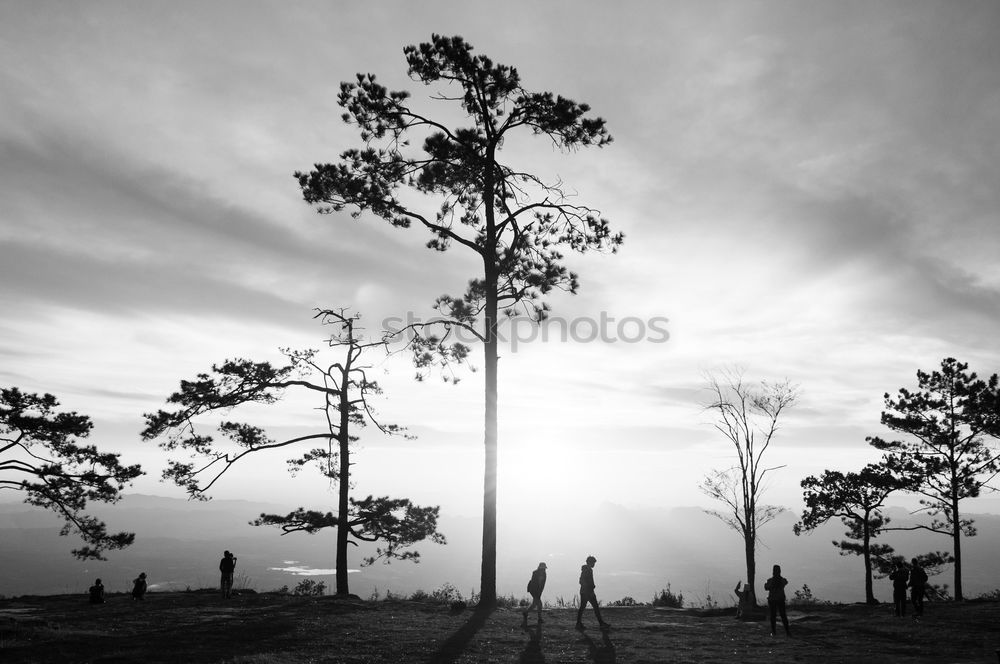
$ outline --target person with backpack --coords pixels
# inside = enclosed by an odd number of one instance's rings
[[[579,580],[580,586],[580,602],[577,615],[576,629],[580,630],[584,630],[585,628],[582,622],[582,616],[587,603],[590,603],[593,607],[601,629],[607,629],[611,626],[603,620],[599,608],[598,602],[595,591],[596,585],[594,581],[593,568],[596,563],[596,558],[593,556],[588,556],[585,563],[581,568],[581,572]]]
[[[898,617],[905,617],[906,613],[906,598],[909,576],[909,572],[904,562],[900,562],[896,566],[893,572],[888,576],[893,583],[894,616]]]
[[[911,561],[911,569],[909,577],[909,586],[911,589],[911,602],[914,608],[916,618],[923,616],[923,602],[926,592],[926,585],[929,577],[919,564],[918,559],[914,558]]]
[[[230,551],[226,550],[223,557],[220,562],[219,567],[221,574],[221,579],[220,583],[223,596],[227,599],[231,597],[234,580],[234,573],[237,559]]]
[[[527,591],[532,598],[532,602],[523,612],[524,622],[526,625],[528,616],[532,609],[537,609],[538,619],[539,623],[543,622],[541,614],[543,609],[541,597],[546,581],[546,572],[547,566],[545,562],[540,562],[537,568],[532,572],[530,580],[527,586]]]
[[[789,625],[786,610],[786,598],[784,589],[788,582],[786,579],[781,576],[781,570],[780,565],[774,564],[772,572],[772,577],[767,580],[764,585],[764,589],[768,592],[768,601],[770,628],[770,635],[775,637],[777,616],[780,615],[786,635],[790,637]]]

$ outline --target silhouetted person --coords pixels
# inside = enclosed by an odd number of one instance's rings
[[[764,585],[764,589],[768,592],[768,600],[770,627],[770,636],[776,635],[776,618],[779,613],[787,636],[790,635],[788,619],[786,613],[786,600],[784,588],[788,583],[786,579],[781,576],[781,570],[780,565],[775,564],[773,567],[772,577],[767,580]]]
[[[898,563],[894,570],[888,577],[893,583],[893,591],[894,615],[898,617],[906,617],[907,590],[909,577],[909,572],[904,563]]]
[[[144,600],[144,596],[147,590],[146,572],[142,572],[134,581],[131,596],[133,600]]]
[[[742,617],[749,607],[750,599],[750,588],[748,584],[743,584],[742,581],[738,581],[733,592],[737,595],[738,602],[736,614],[737,619]]]
[[[219,567],[221,574],[221,579],[220,583],[222,592],[225,598],[231,598],[236,564],[237,559],[230,551],[226,550],[223,557],[220,562]]]
[[[89,589],[89,600],[91,604],[98,604],[105,603],[105,590],[102,581],[99,577]]]
[[[611,626],[602,619],[595,591],[596,585],[594,581],[593,572],[593,568],[596,563],[596,558],[593,556],[588,556],[586,563],[581,568],[581,572],[579,580],[580,586],[580,602],[577,615],[576,628],[581,630],[585,629],[581,618],[588,601],[593,607],[601,629],[605,629]]]
[[[537,609],[538,621],[543,622],[541,615],[543,607],[541,597],[546,581],[546,572],[547,566],[545,562],[540,562],[536,570],[533,571],[529,582],[527,586],[527,590],[532,599],[532,603],[522,612],[526,623],[528,615],[532,609]]]
[[[919,564],[918,560],[915,557],[911,562],[911,568],[909,581],[909,585],[911,589],[911,601],[913,605],[916,617],[921,617],[923,614],[923,601],[925,596],[928,577],[926,573]]]

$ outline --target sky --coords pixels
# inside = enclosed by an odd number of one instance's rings
[[[316,307],[359,311],[373,334],[390,318],[427,320],[437,295],[461,292],[477,266],[459,249],[431,253],[421,229],[396,230],[376,218],[318,214],[303,201],[293,174],[359,145],[356,131],[339,120],[338,84],[366,71],[433,110],[432,90],[407,79],[402,49],[437,34],[460,34],[480,53],[517,68],[527,89],[552,91],[590,105],[615,138],[609,146],[561,154],[543,139],[512,141],[507,159],[564,184],[627,236],[619,254],[569,255],[566,263],[580,275],[580,293],[551,296],[554,320],[547,338],[523,326],[500,358],[500,515],[558,520],[559,509],[588,509],[605,502],[636,506],[713,506],[697,487],[707,471],[732,464],[732,452],[705,411],[707,374],[738,365],[749,380],[791,381],[801,392],[768,453],[774,465],[767,500],[801,510],[800,479],[827,469],[854,470],[879,457],[864,438],[878,433],[884,393],[915,386],[915,375],[955,356],[983,376],[1000,369],[1000,5],[993,2],[440,2],[0,2],[0,385],[56,394],[64,406],[94,418],[93,442],[148,470],[131,490],[173,497],[183,493],[158,479],[169,455],[139,438],[144,413],[159,409],[180,382],[229,357],[279,361],[279,347],[322,348],[327,331],[312,319]],[[402,495],[462,517],[480,515],[482,488],[482,375],[465,370],[458,385],[416,380],[406,356],[373,361],[385,390],[378,413],[416,433],[416,441],[365,433],[354,466],[357,492]],[[323,505],[333,497],[321,482],[286,477],[283,457],[269,457],[224,477],[211,495]],[[316,415],[313,404],[291,401],[250,415],[274,432],[294,431]],[[601,320],[607,320],[608,339],[590,338]]]

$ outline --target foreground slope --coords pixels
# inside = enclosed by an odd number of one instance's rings
[[[604,609],[614,628],[604,635],[596,629],[592,614],[585,615],[588,631],[574,631],[575,612],[571,609],[550,609],[540,630],[533,619],[528,630],[522,628],[520,612],[500,609],[487,616],[438,604],[403,601],[373,602],[248,593],[226,601],[213,592],[151,593],[145,602],[132,602],[127,595],[111,595],[105,605],[89,606],[81,596],[45,596],[0,600],[0,660],[7,664],[59,662],[218,662],[277,664],[289,662],[421,663],[526,662],[540,663],[615,662],[635,664],[667,662],[899,662],[996,662],[1000,639],[1000,602],[937,603],[929,605],[923,621],[893,618],[890,606],[838,605],[790,611],[793,638],[770,637],[765,622],[739,622],[729,613],[630,607]]]

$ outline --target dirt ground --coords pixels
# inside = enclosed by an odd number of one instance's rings
[[[244,664],[280,664],[301,662],[359,664],[585,663],[738,662],[750,664],[780,662],[836,663],[901,663],[1000,662],[1000,602],[937,603],[929,605],[922,621],[894,618],[889,606],[842,605],[790,610],[792,637],[771,637],[766,622],[742,622],[729,613],[633,607],[602,609],[613,628],[602,634],[592,613],[585,615],[586,632],[575,631],[573,609],[546,610],[540,627],[532,617],[525,630],[519,611],[499,609],[487,615],[436,604],[405,601],[374,602],[247,593],[226,601],[214,592],[149,593],[145,602],[134,602],[126,595],[111,595],[105,605],[91,606],[80,596],[25,597],[0,601],[0,661],[4,664],[83,662],[119,663],[202,662]]]

